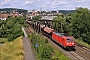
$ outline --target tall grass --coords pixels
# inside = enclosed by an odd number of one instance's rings
[[[24,60],[24,53],[23,48],[22,37],[20,37],[11,42],[4,43],[4,45],[0,47],[0,60]]]
[[[7,42],[9,40],[6,38],[0,38],[0,44],[3,43]]]

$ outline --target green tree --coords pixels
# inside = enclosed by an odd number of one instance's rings
[[[71,28],[72,28],[71,25],[72,19],[71,14],[67,14],[69,15],[66,15],[65,19],[66,23],[65,22],[64,29],[65,33],[69,34],[71,33],[69,33]]]
[[[40,20],[41,17],[39,16],[35,16],[31,18],[34,20]]]
[[[20,15],[19,17],[11,18],[10,16],[5,22],[2,23],[2,28],[0,29],[0,37],[5,37],[5,38],[8,38],[8,41],[10,41],[16,39],[18,37],[22,35],[24,35],[21,29],[22,26],[26,26],[27,25],[25,21],[25,18],[22,17]],[[1,22],[0,22],[1,23]],[[1,24],[0,25],[1,25]]]
[[[71,27],[70,32],[71,30],[70,34],[71,34],[76,38],[82,38],[80,39],[86,42],[90,43],[90,30],[89,32],[90,28],[90,23],[89,25],[90,21],[90,12],[87,8],[83,8],[79,7],[81,8],[77,8],[75,13],[74,13],[71,15],[72,17]]]
[[[66,23],[64,15],[63,14],[61,15],[56,15],[58,16],[53,19],[54,23],[53,21],[53,27],[56,31],[60,32],[64,32],[64,28],[66,28],[64,26]]]
[[[2,38],[6,37],[5,33],[6,35],[6,29],[4,23],[5,25],[5,21],[1,20],[0,21],[0,37],[4,37]]]

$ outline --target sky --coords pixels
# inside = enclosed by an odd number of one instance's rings
[[[39,10],[74,10],[78,7],[81,7],[90,9],[90,0],[0,0],[0,8],[14,8],[25,9],[30,10],[34,9]]]

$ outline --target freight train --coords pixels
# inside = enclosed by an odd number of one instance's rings
[[[59,44],[66,50],[75,50],[75,46],[74,37],[72,36],[70,36],[65,33],[59,33],[57,32],[53,29],[46,26],[45,27],[45,23],[44,25],[38,23],[37,25],[37,22],[34,22],[26,20],[26,22],[31,25],[32,25],[32,26],[34,29],[36,25],[36,27],[40,26],[39,27],[37,30],[39,29],[39,32],[42,32],[42,34],[47,36],[48,37],[53,41],[57,42]]]

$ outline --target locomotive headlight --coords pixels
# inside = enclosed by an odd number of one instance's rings
[[[68,42],[67,45],[69,44]]]
[[[74,44],[73,42],[72,44]]]

